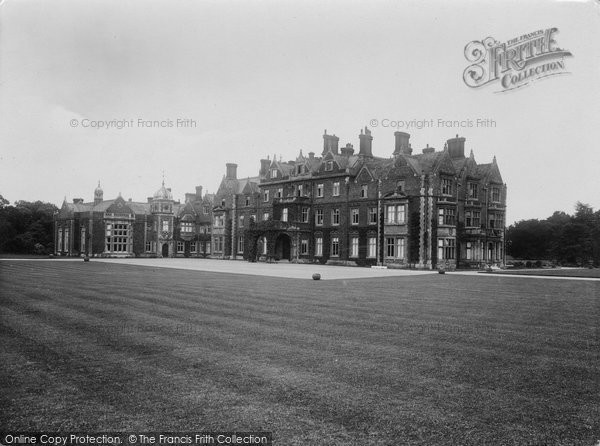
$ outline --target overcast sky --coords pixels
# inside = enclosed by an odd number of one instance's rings
[[[495,155],[508,189],[507,223],[527,218],[545,218],[558,209],[572,214],[576,200],[600,209],[600,3],[567,1],[377,1],[373,2],[321,1],[290,2],[272,1],[6,1],[0,2],[0,194],[9,200],[44,200],[60,205],[64,197],[91,200],[98,181],[103,185],[105,200],[121,195],[142,202],[160,187],[164,170],[166,184],[180,200],[198,184],[215,193],[229,161],[238,163],[238,177],[257,175],[260,158],[275,156],[294,160],[299,151],[321,153],[323,129],[340,136],[340,144],[353,143],[357,151],[359,130],[366,125],[372,129],[374,155],[388,157],[394,152],[394,130],[386,121],[434,120],[434,127],[408,130],[415,152],[428,145],[442,149],[446,140],[458,134],[466,138],[466,152],[473,148],[477,162],[489,163]],[[574,55],[564,59],[567,74],[549,77],[511,92],[497,93],[498,85],[471,89],[463,82],[465,44],[491,36],[502,42],[539,30],[557,27],[556,44]],[[494,127],[440,127],[438,119],[476,122],[477,118],[495,120]],[[92,122],[122,120],[134,125],[120,129],[91,128]],[[173,127],[143,128],[138,120],[172,121]],[[195,121],[196,127],[177,127],[177,119]]]

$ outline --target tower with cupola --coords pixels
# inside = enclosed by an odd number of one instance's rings
[[[163,180],[161,188],[157,190],[153,196],[151,207],[151,212],[153,216],[157,239],[156,248],[156,254],[160,257],[172,257],[174,253],[173,240],[174,227],[173,196],[170,188],[166,188]]]

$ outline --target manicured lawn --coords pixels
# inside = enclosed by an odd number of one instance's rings
[[[591,269],[587,268],[558,268],[556,269],[529,269],[521,270],[517,269],[513,270],[509,269],[507,270],[495,271],[495,273],[502,274],[525,275],[548,276],[576,277],[589,278],[600,278],[600,268],[595,268]]]
[[[380,445],[595,444],[600,438],[600,282],[572,281],[439,274],[398,278],[325,281],[282,279],[106,264],[97,262],[1,262],[0,266],[1,430],[103,431],[159,431],[272,430],[276,445]]]

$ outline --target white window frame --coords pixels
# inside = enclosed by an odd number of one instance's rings
[[[332,192],[332,196],[339,196],[340,194],[340,183],[338,182],[334,182],[333,185]]]
[[[357,258],[359,255],[359,238],[355,236],[351,238],[350,243],[350,257]]]

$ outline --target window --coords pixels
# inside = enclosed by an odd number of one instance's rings
[[[332,195],[335,196],[339,196],[340,194],[340,183],[338,182],[334,182],[333,185],[333,190]]]
[[[468,227],[480,227],[480,220],[481,212],[479,211],[466,211],[465,216],[465,226]]]
[[[351,212],[351,224],[354,225],[358,225],[359,223],[359,209],[352,209]]]
[[[182,233],[192,233],[193,231],[193,223],[188,221],[183,221],[185,222],[181,222],[181,227],[180,229]]]
[[[443,195],[452,195],[452,181],[451,179],[443,178],[442,181],[442,191],[441,191]]]
[[[163,220],[162,223],[162,231],[169,231],[169,221],[167,220]]]
[[[245,205],[248,206],[250,205],[250,197],[246,196],[245,201]]]
[[[397,258],[402,259],[406,258],[405,257],[405,247],[406,242],[405,238],[398,238],[396,241],[396,245],[397,249],[396,250],[396,254]]]
[[[404,259],[405,257],[406,243],[406,239],[404,238],[386,237],[386,257],[393,258]]]
[[[378,220],[377,215],[377,208],[375,207],[371,207],[369,210],[369,224],[376,224]]]
[[[309,208],[305,207],[303,208],[302,209],[302,222],[304,223],[308,223],[309,219]]]
[[[405,224],[405,205],[387,205],[385,209],[386,214],[385,219],[386,223],[391,224]]]
[[[192,253],[196,253],[197,251],[197,243],[195,241],[191,241],[193,242],[190,242],[190,252]]]
[[[85,252],[86,236],[86,231],[85,227],[82,227],[80,233],[80,252]]]
[[[222,252],[223,250],[223,236],[215,236],[213,242],[213,247],[214,245],[213,252],[218,253]]]
[[[391,237],[387,237],[389,238],[386,238],[386,257],[391,257],[391,258],[395,257],[395,246],[396,248],[395,242],[395,238]]]
[[[332,171],[333,169],[333,161],[327,161],[326,166],[326,171]]]
[[[405,181],[403,180],[398,180],[396,184],[396,192],[399,193],[403,193],[404,191],[405,185]]]
[[[263,214],[263,221],[265,221],[269,220],[269,214],[270,213],[266,212],[264,213]]]
[[[377,245],[377,241],[376,237],[369,237],[368,240],[368,257],[372,258],[376,257]]]
[[[282,198],[283,196],[283,188],[279,188],[276,190],[276,194],[275,197],[278,198]]]
[[[335,209],[333,210],[332,211],[332,225],[339,225],[340,223],[340,211],[339,209]]]
[[[455,223],[455,211],[454,209],[446,208],[441,208],[439,209],[438,210],[438,224],[441,225],[454,225]]]
[[[490,213],[489,216],[489,228],[494,229],[501,229],[503,226],[503,214],[499,213]]]
[[[339,238],[337,237],[332,237],[331,250],[331,256],[335,257],[339,256]]]
[[[178,241],[177,244],[177,253],[184,253],[184,242],[182,241]]]
[[[272,169],[271,172],[271,178],[274,179],[278,177],[278,173],[277,169]]]
[[[127,253],[131,234],[129,224],[125,223],[118,223],[112,224],[108,223],[106,231],[106,252],[123,253]],[[65,231],[65,250],[67,250],[68,244],[68,227]]]
[[[455,239],[438,239],[438,260],[447,260],[455,258]]]
[[[322,226],[323,224],[323,210],[321,209],[317,209],[315,212],[315,224],[319,226]]]
[[[316,192],[317,198],[322,198],[323,196],[324,185],[323,184],[319,184],[318,183]]]
[[[468,198],[473,199],[478,199],[478,183],[470,182],[468,184]]]
[[[209,213],[209,207],[207,206],[203,206],[203,213],[204,215],[208,215]]]
[[[322,256],[323,254],[323,241],[322,237],[316,237],[315,240],[315,256]]]
[[[302,197],[303,195],[303,185],[298,185],[297,188],[297,195],[298,197]]]
[[[219,227],[220,227],[224,226],[225,222],[225,218],[224,215],[217,215],[215,216],[214,217],[214,226]]]
[[[362,185],[361,188],[360,197],[363,198],[367,198],[368,196],[368,185]]]
[[[70,253],[70,230],[69,228],[65,228],[64,231],[64,251]]]
[[[239,227],[242,228],[244,227],[244,220],[245,218],[242,214],[239,218]]]
[[[301,241],[300,250],[300,254],[303,255],[309,254],[308,253],[308,240],[304,239],[302,240]]]
[[[266,237],[263,237],[262,240],[262,254],[266,256],[268,251],[267,248],[267,241]]]
[[[239,253],[243,253],[244,251],[244,236],[242,235],[240,236],[238,236],[237,243],[237,252]]]
[[[472,243],[470,242],[466,242],[466,258],[467,260],[471,260],[472,258]]]
[[[353,257],[358,257],[359,247],[359,241],[358,237],[353,237],[351,238],[350,249],[350,256]]]
[[[286,222],[288,221],[288,208],[283,208],[282,210],[282,214],[281,221]]]
[[[500,188],[496,186],[492,186],[491,189],[491,201],[494,202],[500,202]]]
[[[145,251],[147,252],[151,252],[152,250],[152,242],[150,241],[146,241],[145,244]]]
[[[206,254],[210,254],[211,252],[211,246],[210,242],[207,242],[205,245],[205,252]]]
[[[250,217],[250,221],[255,223],[256,221],[256,214],[251,214]]]
[[[63,247],[63,229],[59,227],[58,232],[57,248],[56,250],[57,252],[61,252]]]
[[[269,200],[269,190],[265,190],[263,193],[263,200],[264,202],[268,202]]]

